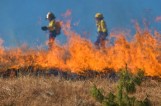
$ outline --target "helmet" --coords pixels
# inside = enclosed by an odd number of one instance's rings
[[[55,19],[56,18],[54,14],[52,12],[48,12],[46,16],[46,19]]]
[[[96,13],[95,16],[95,18],[105,18],[102,16],[104,15],[100,13]]]

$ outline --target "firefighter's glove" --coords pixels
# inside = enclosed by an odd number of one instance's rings
[[[44,26],[40,28],[44,31],[48,30],[48,27]]]

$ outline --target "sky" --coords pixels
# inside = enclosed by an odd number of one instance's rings
[[[89,38],[93,43],[96,39],[97,34],[96,30],[95,21],[94,17],[95,13],[100,12],[104,14],[105,20],[107,24],[109,32],[110,34],[114,30],[123,30],[127,29],[130,30],[130,33],[133,34],[135,33],[135,29],[134,25],[133,20],[137,21],[143,28],[143,20],[147,20],[150,23],[149,26],[150,29],[157,29],[159,32],[161,29],[161,22],[156,22],[156,17],[161,16],[161,0],[0,0],[0,38],[4,40],[4,46],[8,47],[12,47],[19,46],[23,44],[27,44],[32,47],[42,45],[44,45],[48,37],[47,33],[46,33],[41,30],[41,26],[48,25],[48,23],[45,19],[46,15],[48,11],[52,11],[56,15],[57,19],[63,19],[62,14],[68,10],[72,10],[71,18],[72,16],[72,25],[73,25],[72,29],[81,34],[85,32],[89,34],[88,40]],[[66,38],[63,33],[56,38],[62,45],[66,42]],[[74,26],[75,23],[78,23],[78,26]]]

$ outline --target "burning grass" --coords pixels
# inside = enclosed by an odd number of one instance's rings
[[[153,34],[148,30],[143,30],[136,25],[136,33],[130,41],[127,40],[124,34],[120,33],[116,34],[111,33],[109,36],[109,40],[115,36],[115,40],[112,45],[107,42],[106,48],[102,49],[96,49],[93,43],[75,32],[71,30],[70,20],[62,23],[62,29],[67,38],[67,43],[63,45],[55,44],[51,51],[47,51],[43,49],[36,49],[20,47],[18,48],[12,48],[7,50],[3,48],[2,43],[0,43],[1,47],[0,48],[0,72],[4,72],[8,70],[33,70],[31,71],[39,70],[43,70],[45,71],[51,69],[56,69],[60,70],[64,72],[69,72],[78,74],[82,73],[86,73],[86,71],[90,70],[98,72],[106,72],[106,69],[112,69],[117,72],[121,68],[127,64],[131,71],[131,72],[136,73],[139,67],[146,72],[144,73],[148,76],[156,76],[160,77],[161,75],[161,44],[160,46],[161,34],[155,30]]]
[[[94,83],[97,87],[102,88],[105,90],[105,94],[109,93],[110,92],[116,93],[116,89],[117,87],[116,82],[110,79],[95,78],[84,80],[65,80],[59,77],[49,77],[43,78],[45,77],[41,77],[21,76],[23,77],[8,79],[0,79],[0,87],[1,85],[0,94],[0,105],[4,106],[25,106],[52,106],[50,105],[57,106],[101,106],[101,104],[97,103],[90,93],[90,90]],[[141,86],[137,88],[137,91],[135,95],[138,99],[142,99],[146,97],[148,94],[148,97],[151,101],[153,105],[157,106],[161,106],[161,93],[160,86],[161,88],[161,83],[159,80],[155,80],[150,78],[146,78],[148,79],[144,80]]]
[[[107,92],[115,92],[116,83],[113,81],[107,79],[97,78],[97,75],[106,76],[109,72],[114,71],[116,72],[127,64],[129,69],[132,73],[136,73],[139,68],[144,71],[146,76],[154,76],[161,77],[161,34],[155,30],[153,34],[148,30],[143,30],[136,26],[136,33],[130,41],[126,39],[125,35],[120,33],[115,35],[111,33],[109,36],[110,41],[114,36],[115,40],[112,45],[107,42],[106,48],[102,49],[96,49],[93,43],[75,32],[71,30],[70,20],[65,21],[67,22],[62,22],[62,29],[67,38],[67,44],[61,45],[55,44],[52,50],[48,51],[41,49],[23,48],[23,47],[7,49],[3,48],[2,42],[0,39],[0,74],[13,77],[10,79],[0,79],[0,83],[1,87],[0,92],[0,104],[5,105],[13,106],[14,105],[34,105],[45,106],[49,105],[60,106],[60,105],[67,106],[98,106],[101,104],[95,104],[95,100],[90,96],[89,90],[93,84],[91,83],[95,83],[97,87],[105,88]],[[161,86],[161,82],[156,80],[148,79],[143,82],[140,89],[139,87],[136,94],[139,98],[143,98],[148,94],[150,99],[154,105],[161,105],[160,101],[161,99],[161,92],[160,88]],[[47,77],[45,78],[28,76],[22,76],[14,79],[15,74],[20,74],[16,72],[21,72],[21,74],[32,73],[36,73],[36,76],[41,72],[42,74],[47,73],[48,76],[48,72],[54,72],[58,75],[58,72],[65,74],[66,73],[72,76],[71,78],[77,76],[85,75],[86,77],[83,81],[79,80],[75,81],[71,80],[64,80],[56,77]]]
[[[153,34],[151,31],[146,29],[144,30],[140,28],[138,24],[136,24],[136,34],[132,36],[130,41],[126,39],[125,34],[121,33],[116,34],[112,33],[109,36],[109,42],[113,37],[115,40],[112,45],[107,42],[106,48],[102,49],[97,49],[91,41],[85,38],[81,37],[82,36],[71,29],[71,23],[70,17],[69,20],[62,21],[62,32],[66,35],[67,39],[67,43],[63,45],[58,45],[60,44],[55,43],[53,49],[49,51],[42,49],[36,49],[20,47],[16,48],[12,48],[7,50],[2,46],[3,42],[4,41],[0,40],[0,73],[8,71],[12,72],[12,70],[25,71],[30,71],[34,72],[38,70],[47,71],[51,69],[55,69],[60,70],[63,72],[69,72],[77,74],[84,73],[90,70],[95,72],[102,73],[106,72],[111,69],[117,72],[121,68],[127,64],[130,69],[132,73],[136,73],[139,67],[140,68],[145,71],[145,76],[156,76],[161,77],[161,43],[160,45],[161,38],[161,34],[155,30]],[[71,14],[68,10],[66,15],[65,13],[65,18],[69,17]]]
[[[144,31],[143,32],[139,32],[135,35],[133,40],[129,42],[125,38],[125,37],[121,35],[116,39],[115,43],[111,46],[107,44],[107,48],[98,50],[94,46],[91,42],[86,39],[81,37],[73,32],[68,33],[72,36],[68,36],[69,38],[68,43],[63,46],[55,45],[51,51],[39,50],[32,49],[26,48],[28,49],[21,48],[5,50],[6,49],[1,49],[0,54],[0,72],[3,72],[7,70],[18,70],[22,68],[28,70],[30,66],[32,71],[37,70],[42,70],[55,69],[55,68],[59,70],[68,72],[69,71],[76,74],[83,73],[87,70],[91,70],[99,72],[103,72],[108,71],[105,69],[112,69],[116,71],[123,67],[124,67],[126,63],[133,73],[136,73],[137,69],[140,68],[144,70],[146,75],[149,76],[161,76],[161,62],[160,64],[161,58],[160,40],[161,36],[157,31],[153,36],[150,32]]]

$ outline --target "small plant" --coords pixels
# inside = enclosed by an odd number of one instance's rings
[[[143,101],[139,101],[133,96],[129,96],[129,94],[132,94],[136,92],[136,86],[142,85],[141,84],[143,80],[144,74],[143,70],[139,69],[138,70],[137,74],[135,75],[132,74],[127,67],[127,65],[125,68],[120,70],[119,76],[119,80],[117,86],[117,91],[116,95],[110,92],[107,96],[104,96],[103,94],[103,90],[97,88],[96,85],[94,85],[91,91],[92,96],[99,102],[104,106],[151,106],[150,100],[146,97]]]
[[[91,91],[92,94],[94,98],[98,101],[102,103],[104,99],[104,95],[102,94],[102,90],[97,88],[96,85],[94,85]]]

